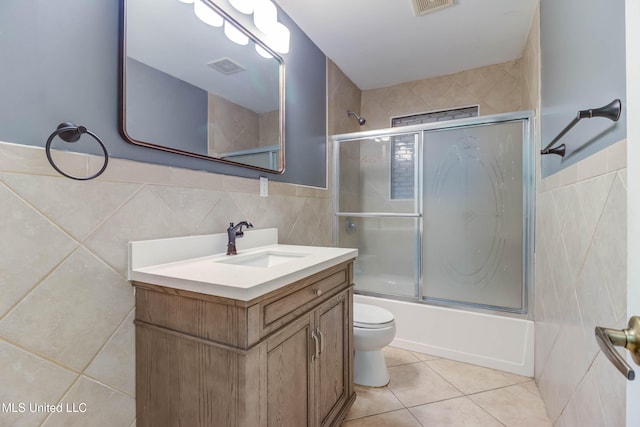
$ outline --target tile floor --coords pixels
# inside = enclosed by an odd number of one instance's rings
[[[357,398],[341,427],[422,427],[471,426],[493,427],[543,427],[551,425],[535,382],[530,378],[459,362],[391,347],[384,349],[391,382],[385,387],[379,388],[356,386]]]

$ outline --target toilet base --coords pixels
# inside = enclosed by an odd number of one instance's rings
[[[386,386],[389,382],[389,377],[382,349],[371,351],[355,351],[354,360],[354,383],[360,385],[374,387],[381,387]]]

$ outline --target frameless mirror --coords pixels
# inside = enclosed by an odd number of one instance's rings
[[[184,0],[122,0],[120,78],[120,132],[127,142],[175,153],[279,173],[284,172],[284,61],[277,54],[218,6],[201,0],[189,3]]]

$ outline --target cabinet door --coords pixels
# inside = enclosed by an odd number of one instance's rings
[[[346,290],[323,304],[316,311],[316,333],[319,337],[320,343],[320,352],[317,366],[318,374],[316,379],[317,385],[318,419],[321,426],[330,425],[333,421],[337,413],[341,411],[350,394],[350,355],[352,328],[349,313],[349,291]]]
[[[315,343],[312,337],[312,314],[307,314],[286,327],[269,338],[266,346],[267,390],[267,425],[271,427],[294,426],[314,426],[313,417],[313,385],[312,357],[315,353]]]

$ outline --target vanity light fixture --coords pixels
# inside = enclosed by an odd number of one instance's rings
[[[229,0],[230,3],[235,9],[244,14],[252,14],[254,11],[255,4],[255,0]],[[179,0],[182,1],[184,0]]]
[[[231,23],[228,21],[224,21],[224,33],[228,39],[235,43],[239,45],[247,45],[249,40],[247,36],[239,30]]]
[[[290,32],[286,26],[278,21],[277,9],[274,3],[270,0],[255,0],[254,16],[253,17],[255,26],[266,36],[265,42],[274,50],[279,53],[284,54],[289,53]]]
[[[277,9],[274,3],[270,0],[229,0],[232,6],[240,12],[247,14],[253,13],[253,19],[256,26],[261,32],[265,34],[265,41],[270,48],[279,53],[286,54],[289,52],[290,40],[290,32],[286,26],[278,21],[277,16]],[[194,12],[197,17],[206,24],[211,26],[218,27],[224,26],[224,34],[233,42],[240,45],[247,45],[249,40],[248,36],[232,24],[223,19],[223,17],[207,5],[204,0],[179,0],[180,2],[188,4],[193,3]],[[255,49],[258,54],[265,58],[271,58],[273,57],[267,50],[256,44]]]
[[[223,18],[217,13],[205,4],[203,0],[195,0],[194,5],[194,12],[197,17],[202,21],[207,24],[211,26],[217,27],[221,27],[224,22]]]

